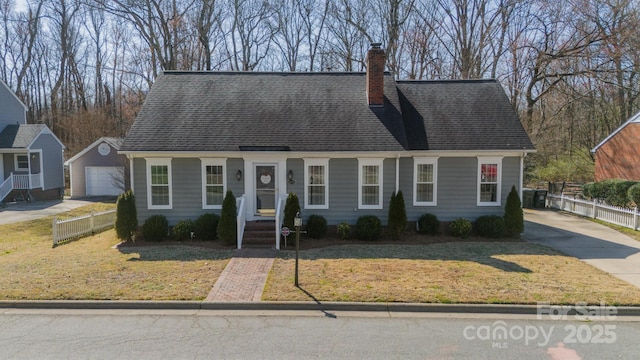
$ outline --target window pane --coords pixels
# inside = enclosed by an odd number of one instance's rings
[[[317,186],[313,185],[315,186],[309,186],[308,191],[308,204],[311,205],[325,205],[325,187],[323,186]]]
[[[379,186],[362,186],[362,204],[365,205],[379,205]]]
[[[152,205],[169,205],[169,187],[167,186],[153,186],[151,187],[152,199]]]
[[[207,205],[221,205],[223,201],[224,194],[223,193],[223,186],[207,186],[206,189],[206,201]]]
[[[417,167],[418,171],[417,182],[421,183],[428,182],[430,183],[433,182],[433,164],[418,164]]]
[[[483,202],[496,202],[497,200],[497,184],[481,184],[480,189],[480,201]]]
[[[417,184],[417,201],[422,202],[432,202],[433,200],[433,184]]]
[[[363,166],[363,184],[372,185],[377,185],[378,183],[379,166]]]
[[[168,166],[164,165],[157,166],[153,165],[152,167],[151,165],[151,183],[154,185],[168,185]]]
[[[206,181],[207,185],[222,185],[223,183],[223,167],[221,166],[206,166]]]
[[[481,182],[484,183],[497,183],[498,176],[497,172],[498,166],[497,164],[482,164],[481,167]]]
[[[319,185],[321,185],[325,184],[324,173],[324,166],[309,166],[309,172],[310,176],[309,180],[310,184]]]

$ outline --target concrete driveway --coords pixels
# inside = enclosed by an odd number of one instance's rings
[[[106,199],[101,197],[102,198],[96,198],[76,200],[66,199],[62,201],[58,200],[50,201],[38,201],[30,203],[22,203],[8,204],[7,207],[0,208],[0,225],[37,219],[61,213],[99,201],[103,201]]]
[[[640,242],[608,227],[582,218],[547,209],[524,209],[525,229],[523,236],[527,241],[547,246],[579,259],[595,267],[613,275],[640,288]]]

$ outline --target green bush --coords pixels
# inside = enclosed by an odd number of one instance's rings
[[[372,215],[365,215],[358,218],[356,225],[356,230],[357,238],[361,240],[369,241],[373,241],[377,239],[381,234],[382,226],[380,219],[376,216]]]
[[[183,220],[178,222],[172,229],[175,239],[179,241],[191,239],[191,233],[194,232],[194,227],[195,229],[194,222],[189,219],[187,220]]]
[[[226,245],[234,245],[237,240],[237,213],[236,200],[231,190],[228,190],[223,201],[221,213],[217,229],[218,236]]]
[[[132,191],[128,190],[118,196],[116,207],[116,215],[115,226],[117,237],[124,241],[130,241],[132,238],[132,234],[135,232],[138,225],[136,208],[135,205],[135,197]]]
[[[313,214],[315,215],[310,215],[307,221],[306,226],[307,235],[311,237],[311,238],[320,239],[325,237],[327,233],[327,223],[326,219],[322,216]]]
[[[340,238],[344,240],[349,238],[351,234],[351,227],[348,223],[344,222],[341,222],[337,227],[337,233]]]
[[[294,224],[294,219],[296,214],[300,211],[300,207],[298,198],[295,193],[289,193],[285,203],[284,215],[283,222],[283,226],[288,228],[292,231],[295,229]]]
[[[500,238],[504,237],[506,232],[505,223],[503,217],[495,215],[484,215],[486,216],[481,216],[476,219],[476,227],[478,235],[485,237],[494,238]]]
[[[630,187],[627,192],[628,199],[635,204],[636,207],[640,207],[640,183],[636,183],[636,184]]]
[[[633,199],[629,197],[629,189],[637,183],[633,181],[617,179],[608,179],[598,182],[585,184],[582,189],[584,196],[593,200],[600,200],[610,205],[622,207],[629,207]]]
[[[463,238],[467,238],[470,234],[472,230],[472,224],[469,220],[462,218],[458,218],[451,222],[448,227],[449,233],[453,236]]]
[[[220,217],[218,215],[211,213],[205,213],[198,217],[194,225],[194,229],[196,238],[203,240],[215,240],[217,236],[217,228]]]
[[[524,220],[522,206],[520,198],[515,186],[512,186],[510,193],[509,193],[506,201],[504,217],[505,235],[517,239],[524,230]]]
[[[165,216],[161,215],[153,215],[146,220],[143,225],[143,236],[145,240],[150,241],[159,242],[163,240],[167,237],[169,228],[168,227],[168,222]]]
[[[435,214],[423,214],[418,220],[418,232],[422,234],[435,235],[439,232],[440,222]]]
[[[627,195],[630,188],[637,183],[635,181],[623,180],[620,180],[613,182],[613,191],[609,192],[609,196],[606,200],[607,203],[614,206],[625,207],[629,207],[630,200]]]
[[[404,199],[403,194],[400,189],[397,194],[392,192],[388,213],[388,230],[391,236],[395,240],[399,240],[406,228],[407,222],[407,217]]]

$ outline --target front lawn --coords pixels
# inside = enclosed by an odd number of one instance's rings
[[[640,303],[640,289],[571,257],[542,246],[520,242],[451,242],[425,245],[347,245],[303,251],[301,255],[299,278],[301,290],[293,285],[295,252],[282,252],[271,270],[263,296],[263,300],[278,301],[307,301],[313,298],[322,301],[446,303],[494,303],[535,304],[541,302],[574,305],[581,302],[596,304],[602,302],[613,305],[636,305]]]

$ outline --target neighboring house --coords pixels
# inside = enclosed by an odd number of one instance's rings
[[[64,190],[63,145],[47,126],[42,124],[26,124],[26,107],[4,82],[0,80],[0,202],[11,201],[15,199],[34,200],[60,199]]]
[[[601,181],[607,179],[623,179],[640,181],[640,113],[637,113],[629,119],[601,142],[591,152],[595,154],[595,181]]]
[[[120,194],[130,187],[128,175],[128,162],[125,155],[120,155],[117,153],[122,145],[123,139],[110,137],[102,137],[68,160],[64,164],[69,167],[70,189],[70,197],[100,196],[116,196]]]
[[[397,81],[384,70],[385,53],[374,45],[367,57],[367,72],[332,73],[180,72],[166,72],[157,78],[120,151],[130,159],[133,189],[140,223],[153,214],[164,214],[172,225],[182,219],[194,219],[204,212],[219,212],[225,192],[231,190],[239,197],[239,221],[273,219],[288,192],[299,195],[303,219],[314,213],[324,216],[331,226],[344,221],[353,224],[362,215],[377,215],[385,224],[392,191],[403,190],[409,220],[414,221],[427,212],[446,222],[462,216],[472,220],[482,215],[503,214],[507,195],[512,185],[522,190],[523,157],[535,150],[499,82],[492,80],[434,81]]]

